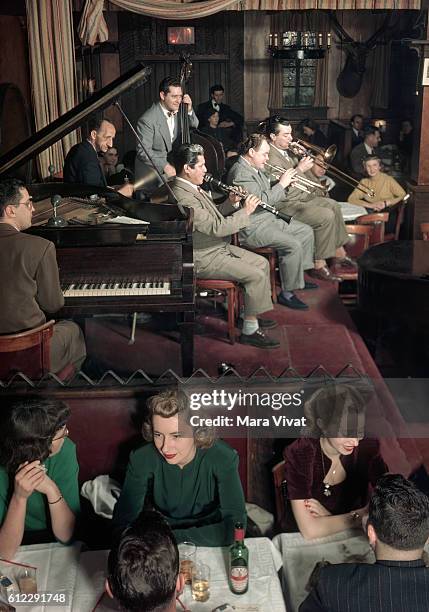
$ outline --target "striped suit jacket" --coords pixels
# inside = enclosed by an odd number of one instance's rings
[[[327,565],[316,570],[318,574],[317,583],[299,608],[300,612],[429,612],[429,570],[420,559],[413,561],[378,561],[374,564],[345,564]]]

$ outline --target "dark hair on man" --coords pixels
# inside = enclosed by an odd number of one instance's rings
[[[97,133],[101,128],[102,122],[106,122],[113,125],[112,121],[101,115],[93,114],[88,119],[82,131],[85,138],[87,138],[90,136],[91,132],[95,130]]]
[[[5,208],[9,205],[18,206],[22,196],[21,189],[26,188],[25,184],[21,180],[10,178],[12,179],[6,179],[0,182],[0,217],[3,217],[5,213]]]
[[[212,86],[211,85],[209,92],[211,96],[215,91],[220,91],[224,92],[224,87],[220,84],[216,84]]]
[[[173,164],[175,168],[177,174],[180,174],[183,170],[185,164],[193,168],[198,160],[198,156],[204,155],[204,151],[203,147],[197,144],[182,144],[177,148],[172,157]]]
[[[70,413],[70,408],[63,402],[58,400],[34,398],[36,399],[25,399],[11,403],[5,408],[6,412],[2,420],[2,439],[0,443],[0,464],[11,474],[15,474],[21,464],[27,461],[31,462],[37,460],[44,461],[50,456],[52,440],[58,431],[65,425]]]
[[[278,115],[275,115],[267,118],[263,121],[258,124],[258,132],[259,132],[265,135],[268,140],[271,134],[277,135],[279,131],[281,126],[290,126],[290,121],[285,118]]]
[[[378,127],[374,126],[369,126],[365,128],[364,133],[364,139],[369,135],[376,134],[377,132],[380,133],[380,129]]]
[[[108,561],[108,582],[113,595],[124,609],[130,612],[161,612],[171,603],[176,591],[176,583],[179,570],[179,558],[178,549],[171,529],[160,513],[153,511],[142,511],[136,521],[122,533],[119,541],[115,543],[109,554]]]
[[[239,146],[238,151],[239,155],[246,155],[250,150],[252,148],[258,151],[263,142],[267,142],[267,139],[265,135],[260,133],[253,133],[244,140]]]
[[[359,113],[357,113],[353,115],[350,119],[350,123],[353,123],[356,118],[359,117],[363,119],[363,115]]]
[[[372,525],[380,541],[385,544],[397,550],[417,550],[423,548],[429,536],[429,497],[421,491],[410,481],[398,474],[387,474],[378,480],[369,504],[369,515],[368,524]]]
[[[181,83],[179,79],[176,77],[168,76],[161,80],[159,84],[159,93],[163,92],[166,96],[169,92],[169,88],[172,87],[181,87]]]

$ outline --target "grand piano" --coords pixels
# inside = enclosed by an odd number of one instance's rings
[[[175,312],[180,335],[183,374],[189,377],[194,368],[193,330],[195,314],[195,279],[193,267],[192,228],[192,215],[176,205],[147,203],[130,199],[108,188],[55,182],[28,185],[34,203],[33,226],[27,231],[51,240],[56,245],[61,284],[65,298],[65,307],[56,314],[55,318],[88,317],[98,314],[152,312]],[[0,178],[14,176],[25,163],[64,135],[80,126],[89,115],[111,105],[124,91],[145,81],[150,71],[146,68],[136,67],[31,137],[0,157]],[[69,223],[63,227],[47,225],[54,212],[50,201],[55,199],[56,213]]]

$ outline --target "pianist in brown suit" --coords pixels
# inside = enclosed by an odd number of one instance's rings
[[[14,179],[0,181],[0,273],[4,289],[0,305],[0,334],[10,334],[34,328],[46,322],[45,313],[55,313],[65,304],[59,281],[59,275],[54,244],[43,238],[23,233],[31,224],[34,209],[30,195],[22,182]],[[55,324],[51,344],[51,369],[55,374],[70,363],[79,368],[86,356],[85,342],[81,329],[73,321],[61,321]]]
[[[248,225],[250,216],[256,208],[258,200],[255,196],[247,196],[243,209],[239,207],[238,197],[230,195],[221,208],[222,212],[218,209],[209,195],[199,188],[207,171],[205,164],[204,151],[200,145],[179,145],[174,157],[176,176],[172,184],[172,189],[180,205],[194,209],[193,227],[194,233],[193,241],[196,272],[198,278],[238,281],[244,288],[245,299],[243,329],[240,338],[241,343],[267,349],[277,348],[280,343],[266,335],[264,329],[276,327],[275,322],[267,319],[258,319],[257,315],[273,309],[272,305],[268,263],[265,258],[230,244],[232,235]]]

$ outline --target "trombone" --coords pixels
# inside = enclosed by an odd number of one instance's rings
[[[312,189],[318,189],[326,193],[326,189],[319,183],[311,180],[304,176],[296,175],[292,182],[292,186],[297,188],[302,191],[306,193],[312,193]],[[273,165],[267,162],[266,161],[265,166],[269,168],[269,172],[275,179],[279,180],[282,175],[287,170],[280,166]]]
[[[330,145],[326,150],[320,147],[302,140],[297,140],[289,144],[289,149],[295,156],[300,157],[308,156],[312,158],[314,163],[325,169],[326,173],[330,173],[335,178],[361,191],[371,198],[375,196],[374,190],[361,184],[360,181],[331,164],[332,161],[336,155],[337,149],[336,145]],[[317,159],[317,155],[320,155],[323,159],[323,161]]]

